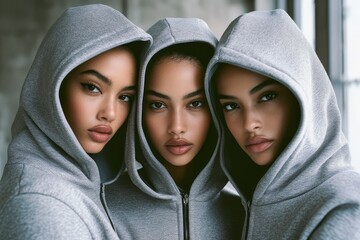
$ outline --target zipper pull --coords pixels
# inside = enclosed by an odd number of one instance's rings
[[[183,194],[182,199],[184,204],[187,205],[189,201],[189,197],[188,194],[184,193],[186,194]]]

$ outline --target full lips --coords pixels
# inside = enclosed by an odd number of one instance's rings
[[[266,151],[273,143],[273,141],[271,140],[266,140],[256,143],[246,145],[246,149],[247,148],[249,152],[256,153],[258,153]]]
[[[89,129],[89,135],[92,140],[96,142],[103,143],[109,140],[113,132],[111,127],[104,125],[98,125],[100,126],[96,126],[93,128]]]
[[[96,142],[102,143],[108,141],[111,136],[111,134],[98,132],[94,131],[89,131],[89,135],[92,140]]]
[[[167,142],[165,146],[167,150],[171,153],[175,155],[181,155],[186,153],[191,150],[191,149],[193,146],[192,144],[186,141],[182,140],[171,140]]]

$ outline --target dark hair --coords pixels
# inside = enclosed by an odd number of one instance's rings
[[[201,42],[193,42],[189,43],[183,43],[175,44],[161,50],[154,55],[150,61],[147,66],[146,79],[148,75],[156,65],[160,63],[166,59],[170,59],[176,61],[187,60],[192,62],[196,64],[203,69],[205,69],[210,59],[213,55],[214,51],[214,47],[207,43]]]
[[[143,51],[144,47],[146,43],[138,41],[134,41],[136,42],[132,42],[122,45],[121,45],[116,48],[122,48],[127,50],[131,53],[135,60],[136,65],[136,69],[139,69],[140,63],[140,61],[142,57],[144,52]],[[136,79],[138,79],[138,76],[136,76]],[[137,71],[136,71],[137,73],[139,72]]]

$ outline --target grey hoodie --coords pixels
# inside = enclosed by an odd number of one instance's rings
[[[113,184],[106,187],[108,207],[116,229],[121,239],[166,239],[170,240],[181,239],[231,239],[235,235],[240,235],[242,223],[239,212],[243,211],[240,201],[234,192],[226,191],[224,187],[227,181],[221,170],[217,154],[219,146],[218,135],[213,136],[206,145],[207,156],[203,159],[205,166],[194,181],[188,194],[182,195],[178,187],[167,170],[154,155],[145,136],[142,121],[143,104],[146,68],[151,58],[159,51],[174,44],[198,42],[209,44],[214,50],[217,40],[204,21],[194,18],[166,18],[155,23],[148,31],[155,41],[146,55],[141,72],[141,77],[138,89],[138,104],[136,109],[130,117],[127,140],[126,163],[128,174],[122,176]],[[138,171],[139,161],[144,166]]]
[[[136,41],[141,48],[149,45],[151,38],[147,33],[136,26],[116,10],[104,5],[89,5],[67,9],[50,29],[44,39],[39,49],[23,86],[18,112],[12,128],[13,138],[8,150],[8,159],[0,185],[0,239],[118,239],[107,213],[103,192],[103,184],[100,177],[105,171],[106,161],[98,156],[93,156],[101,161],[99,169],[94,159],[85,152],[76,138],[65,118],[59,99],[59,91],[62,81],[69,72],[79,65],[99,54],[117,46]],[[124,153],[117,153],[110,158],[105,158],[109,163],[113,162],[119,168]],[[105,148],[100,155],[105,156],[112,149]],[[117,145],[121,145],[124,139],[117,139]]]
[[[301,117],[298,129],[291,141],[270,167],[262,168],[252,163],[234,140],[222,120],[224,134],[221,140],[221,164],[228,177],[240,194],[246,212],[243,239],[360,239],[360,175],[350,167],[349,147],[341,129],[341,120],[335,96],[329,79],[316,54],[294,22],[283,10],[250,12],[236,18],[223,34],[214,56],[209,64],[206,76],[206,90],[213,107],[213,113],[221,120],[222,114],[216,99],[212,77],[219,63],[227,63],[253,71],[278,81],[289,88],[300,102]]]

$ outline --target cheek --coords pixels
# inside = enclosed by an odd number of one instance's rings
[[[166,121],[161,117],[150,114],[146,114],[145,112],[143,124],[145,128],[146,134],[148,135],[152,142],[156,141],[156,139],[160,139],[161,135],[162,135],[166,128]]]
[[[192,130],[189,132],[195,132],[199,139],[201,139],[203,142],[206,137],[211,123],[211,118],[209,113],[207,112],[202,112],[191,117],[191,118],[188,125],[192,127]]]
[[[225,121],[228,128],[230,132],[240,146],[242,146],[242,137],[243,133],[242,128],[242,123],[241,119],[236,117],[235,115],[229,116],[230,115],[225,115]]]
[[[77,128],[84,127],[89,127],[85,124],[89,121],[89,119],[93,118],[95,105],[90,104],[88,103],[88,99],[86,99],[79,97],[75,97],[70,99],[66,103],[66,105],[64,109],[64,113],[66,117],[69,124],[75,133],[76,131],[77,133]]]
[[[130,111],[130,106],[125,106],[120,103],[120,105],[117,116],[118,116],[116,120],[117,129],[119,129],[127,119]]]

